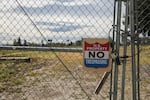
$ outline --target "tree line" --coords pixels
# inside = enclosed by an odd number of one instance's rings
[[[30,42],[25,39],[22,40],[19,36],[17,39],[14,39],[13,44],[13,46],[40,46],[53,47],[51,46],[56,47],[70,46],[81,46],[82,44],[82,40],[78,40],[74,42],[73,42],[69,40],[67,40],[67,43],[61,42],[53,42],[53,40],[47,40],[47,41],[45,44],[43,40],[41,40],[41,43]]]

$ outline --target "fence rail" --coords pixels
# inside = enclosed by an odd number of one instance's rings
[[[82,48],[69,48],[65,47],[67,48],[61,47],[39,47],[35,46],[37,47],[27,46],[0,46],[0,49],[7,50],[25,50],[38,51],[49,51],[62,52],[82,52]]]
[[[150,23],[149,14],[149,0],[76,0],[1,0],[0,5],[0,57],[8,57],[12,59],[19,57],[30,57],[30,61],[29,63],[10,60],[5,60],[7,61],[0,60],[0,99],[15,100],[63,100],[104,100],[106,99],[115,100],[119,99],[124,100],[126,96],[128,99],[139,100],[145,98],[139,95],[141,94],[145,94],[145,90],[144,92],[140,90],[140,57],[142,56],[146,62],[145,58],[149,59],[148,52],[145,56],[139,54],[143,52],[139,49],[144,43],[148,44],[149,38],[149,21]],[[112,71],[103,73],[97,72],[94,73],[86,71],[83,65],[82,40],[84,38],[109,38],[111,42],[112,51],[110,56],[112,56]],[[127,62],[127,57],[131,57],[131,63]],[[104,79],[99,82],[99,79],[104,75]],[[96,86],[99,86],[96,91],[95,91]],[[132,85],[132,95],[130,89]]]

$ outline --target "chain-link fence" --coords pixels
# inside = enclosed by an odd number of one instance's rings
[[[109,38],[109,31],[112,27],[113,15],[113,0],[0,0],[0,44],[1,48],[6,50],[1,50],[0,75],[0,99],[7,100],[75,100],[104,99],[108,98],[109,94],[109,89],[107,89],[109,85],[104,86],[106,87],[103,92],[98,95],[94,95],[94,90],[101,76],[101,73],[90,73],[83,70],[82,65],[82,38],[88,38],[86,37],[95,38]]]
[[[25,0],[21,1],[17,0],[2,0],[1,3],[1,41],[1,45],[24,45],[35,46],[33,45],[42,46],[40,45],[49,46],[64,46],[68,45],[72,46],[79,45],[78,42],[84,37],[104,37],[108,37],[108,32],[111,27],[112,23],[113,5],[113,1],[109,0],[94,0],[96,1],[90,0],[68,0],[46,0],[42,1],[38,0]],[[15,43],[17,42],[21,41],[20,42],[22,43]]]
[[[137,50],[135,47],[135,59],[138,70],[139,64],[139,57],[142,58],[140,66],[145,66],[141,68],[141,100],[149,100],[149,70],[149,59],[150,47],[147,45],[140,50],[140,44],[149,44],[144,41],[149,41],[149,0],[138,0],[134,2],[135,8],[135,28],[137,37],[134,37],[134,41],[131,41],[131,23],[129,10],[131,6],[130,4],[132,0],[1,0],[0,3],[0,65],[0,99],[5,100],[105,100],[109,99],[112,100],[112,96],[120,99],[130,100],[132,96],[131,87],[133,78],[131,79],[132,74],[131,63],[133,55],[131,54],[134,45],[130,46],[133,43],[137,44]],[[102,89],[98,95],[94,94],[95,89],[101,78],[103,73],[99,72],[94,73],[84,70],[83,65],[82,40],[84,38],[111,38],[112,41],[112,53],[118,54],[120,62],[123,66],[117,65],[118,72],[115,72],[114,60],[112,66],[112,70],[110,73],[110,77],[104,84]],[[137,85],[137,89],[139,89],[138,84],[140,77],[137,77],[136,81]],[[115,74],[119,78],[115,80]],[[135,73],[139,75],[139,70]],[[114,93],[118,90],[118,95]],[[116,86],[113,80],[117,82]],[[141,53],[141,55],[137,54]],[[117,87],[115,91],[115,87]]]

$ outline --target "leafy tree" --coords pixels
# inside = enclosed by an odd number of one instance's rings
[[[73,44],[72,40],[68,45],[68,46],[72,46]]]
[[[81,46],[82,44],[82,40],[77,40],[75,43],[76,46]]]

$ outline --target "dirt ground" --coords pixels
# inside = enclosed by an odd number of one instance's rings
[[[98,95],[97,96],[94,92],[97,85],[102,76],[103,73],[93,73],[83,70],[82,65],[79,63],[72,63],[76,61],[71,59],[66,61],[69,62],[65,65],[63,65],[61,61],[57,59],[51,59],[36,58],[32,58],[31,64],[22,63],[22,62],[17,63],[13,64],[5,63],[5,65],[12,66],[16,66],[20,64],[20,67],[23,67],[24,71],[23,76],[25,80],[22,84],[10,86],[5,90],[0,92],[0,100],[109,100],[110,79],[111,78],[108,78],[102,89]],[[150,100],[150,65],[144,65],[146,66],[141,66],[141,71],[140,76],[141,78],[140,83],[141,87],[140,85],[141,100]],[[126,70],[126,77],[125,96],[125,100],[131,100],[132,96],[131,85],[132,80],[131,77],[131,67],[127,67]],[[121,90],[121,67],[119,70],[118,91],[118,99],[120,98]],[[0,82],[0,85],[2,88],[4,83]],[[33,65],[29,67],[28,65]],[[23,74],[18,74],[21,75]],[[7,84],[9,83],[8,81]]]
[[[59,61],[55,61],[55,63],[53,64],[51,64],[52,62],[47,63],[47,66],[43,67],[42,68],[33,70],[30,74],[31,75],[26,75],[26,82],[23,84],[19,86],[16,86],[16,88],[19,87],[21,88],[21,92],[20,93],[16,93],[14,90],[14,93],[4,92],[0,93],[0,100],[109,100],[109,79],[108,79],[103,88],[101,92],[97,95],[94,94],[94,90],[99,80],[95,74],[88,74],[87,72],[81,71],[79,70],[81,70],[80,66],[77,66],[76,69],[70,69],[75,77],[77,78],[75,79],[68,73],[66,69],[62,68],[61,67],[59,71],[56,71],[55,66],[61,63]],[[150,100],[150,85],[149,76],[150,70],[147,70],[150,66],[148,65],[141,69],[141,79],[141,100]],[[126,79],[126,84],[127,82],[128,86],[126,86],[126,93],[125,100],[131,100],[131,85],[131,81],[129,84],[127,80]],[[81,85],[81,86],[79,85],[80,83]],[[84,90],[84,91],[82,90],[83,88]],[[147,71],[146,73],[145,70]]]

